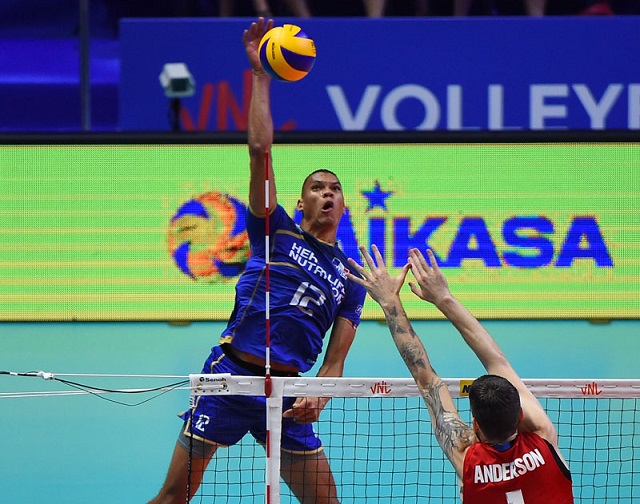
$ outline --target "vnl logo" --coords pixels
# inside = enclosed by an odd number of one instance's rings
[[[216,83],[208,82],[203,85],[202,95],[196,114],[192,115],[187,107],[181,107],[180,118],[182,128],[186,131],[203,131],[207,130],[228,131],[246,131],[248,124],[248,111],[251,88],[251,70],[245,70],[243,74],[240,98],[234,95],[232,87],[229,81],[223,80]],[[290,119],[274,127],[277,131],[288,131],[296,129],[296,120]]]
[[[589,383],[582,387],[580,387],[581,393],[586,396],[596,396],[601,394],[602,390],[597,382],[593,382]]]
[[[370,387],[370,392],[374,395],[386,395],[391,394],[392,390],[390,385],[385,381],[384,380],[380,382],[376,382],[373,386]]]

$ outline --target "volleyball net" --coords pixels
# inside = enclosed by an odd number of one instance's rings
[[[454,470],[438,445],[432,430],[428,411],[413,380],[392,378],[288,378],[272,377],[272,396],[275,406],[267,407],[268,415],[274,415],[272,425],[277,425],[282,416],[282,397],[330,397],[329,401],[315,427],[330,463],[341,503],[459,503],[459,493]],[[576,503],[613,504],[640,501],[640,420],[638,413],[640,398],[640,380],[561,380],[537,379],[524,381],[540,401],[558,430],[560,448],[571,469]],[[267,457],[266,450],[248,434],[236,445],[218,450],[206,470],[200,487],[190,502],[205,503],[280,503],[298,502],[284,483],[273,477],[289,461],[274,448]],[[264,396],[265,377],[243,377],[224,375],[189,375],[192,406],[203,395]],[[471,379],[445,379],[463,420],[471,422],[467,393]],[[271,446],[279,447],[280,433],[277,428],[271,433]],[[255,414],[264,415],[264,408]]]

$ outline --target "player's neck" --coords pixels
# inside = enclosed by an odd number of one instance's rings
[[[334,226],[312,226],[307,222],[303,220],[300,226],[307,233],[311,235],[320,241],[328,244],[333,246],[336,242],[337,230]]]
[[[487,444],[491,446],[499,446],[508,444],[512,444],[512,442],[516,439],[518,432],[517,434],[517,431],[514,433],[506,439],[498,441],[496,440],[490,440],[482,436],[484,439],[481,438],[482,441]]]

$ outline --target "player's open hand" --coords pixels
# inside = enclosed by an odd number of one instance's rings
[[[409,251],[409,263],[413,275],[418,283],[408,282],[413,293],[422,299],[436,305],[444,298],[450,296],[450,292],[447,281],[440,269],[433,253],[430,249],[427,249],[428,263],[423,254],[418,249],[414,248]]]
[[[266,23],[264,18],[260,17],[256,22],[253,22],[249,28],[243,32],[243,41],[248,58],[254,72],[260,72],[266,74],[262,68],[259,55],[259,45],[265,33],[273,27],[273,20],[269,19]]]
[[[351,258],[347,259],[352,268],[360,274],[362,278],[354,275],[349,272],[347,274],[349,279],[363,286],[374,300],[383,306],[387,302],[391,302],[399,297],[399,292],[405,280],[409,267],[409,263],[404,266],[397,277],[392,277],[389,273],[377,246],[373,244],[372,249],[375,258],[375,262],[364,246],[360,246],[359,249],[369,269],[359,265]]]

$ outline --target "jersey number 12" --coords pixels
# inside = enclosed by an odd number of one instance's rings
[[[293,306],[297,306],[298,308],[309,316],[313,316],[313,311],[308,306],[310,302],[318,306],[322,306],[326,302],[326,297],[322,291],[317,287],[306,282],[302,282],[299,286],[296,292],[292,298],[289,304]]]

